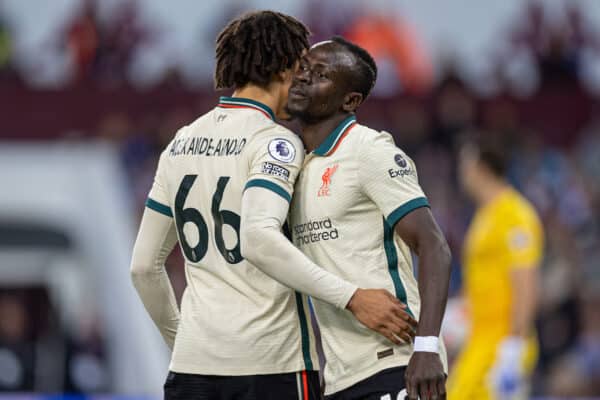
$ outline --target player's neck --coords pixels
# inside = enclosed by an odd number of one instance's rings
[[[261,87],[253,84],[248,84],[243,87],[236,89],[232,95],[232,97],[237,97],[244,98],[256,101],[261,103],[265,105],[271,109],[275,113],[277,113],[280,107],[281,100],[278,95],[279,91]]]
[[[349,117],[349,114],[345,113],[340,113],[321,121],[315,122],[300,122],[302,138],[307,151],[310,152],[316,149],[333,131],[343,120]]]
[[[476,193],[475,200],[480,208],[492,202],[503,192],[509,187],[508,183],[506,181],[499,179],[491,179],[483,182],[479,185],[477,195]]]

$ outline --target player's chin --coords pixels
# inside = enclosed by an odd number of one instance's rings
[[[304,111],[304,107],[298,107],[298,105],[296,104],[291,104],[289,101],[284,109],[284,114],[286,115],[278,116],[281,119],[288,121],[293,120],[299,118],[303,115]]]

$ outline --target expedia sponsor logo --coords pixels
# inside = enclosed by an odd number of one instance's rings
[[[282,178],[283,179],[287,181],[289,178],[290,173],[289,170],[283,167],[274,164],[269,162],[264,162],[262,168],[262,173],[271,175]]]
[[[388,169],[388,173],[391,178],[403,177],[414,173],[413,169],[409,165],[409,164],[406,160],[401,154],[397,154],[394,158],[395,163],[401,168],[399,169],[392,168]]]
[[[394,159],[397,165],[401,168],[406,168],[407,166],[407,162],[401,154],[396,154],[398,155],[395,155]]]
[[[390,169],[389,168],[388,173],[391,178],[402,177],[413,174],[413,173],[412,169],[408,168],[406,169],[401,170],[395,169]]]
[[[326,219],[314,221],[309,221],[302,224],[298,224],[293,227],[294,239],[296,245],[301,246],[322,241],[334,240],[339,237],[339,231],[333,226],[330,218],[326,218]]]

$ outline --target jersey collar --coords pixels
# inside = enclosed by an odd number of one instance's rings
[[[343,120],[312,153],[321,156],[328,156],[334,153],[337,148],[342,141],[348,133],[356,123],[356,119],[355,115],[351,115]]]
[[[231,97],[221,96],[219,102],[218,107],[225,108],[245,108],[254,109],[261,112],[268,118],[275,121],[275,116],[271,108],[260,102],[250,99],[238,97]]]

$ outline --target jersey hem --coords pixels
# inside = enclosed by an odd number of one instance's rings
[[[204,375],[227,376],[241,376],[262,375],[283,374],[301,372],[307,370],[303,361],[299,361],[297,365],[283,368],[274,368],[272,363],[267,366],[253,366],[249,368],[233,368],[225,370],[205,369],[199,368],[196,366],[187,364],[171,363],[169,367],[169,371],[177,373]],[[310,371],[318,371],[318,368],[315,368]]]
[[[407,366],[411,356],[400,356],[390,360],[385,363],[379,363],[373,367],[359,371],[354,374],[346,376],[342,379],[337,380],[335,384],[328,382],[326,377],[325,395],[329,396],[346,389],[386,369],[397,367],[402,367]]]

